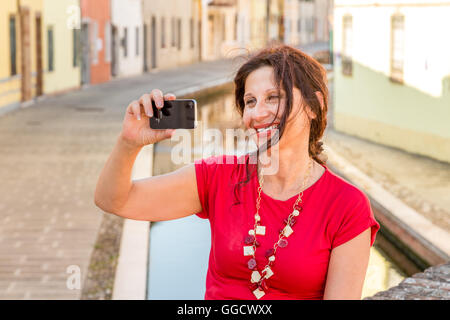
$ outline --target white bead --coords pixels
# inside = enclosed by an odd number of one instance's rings
[[[255,221],[259,222],[261,218],[260,217],[258,214],[255,214]]]
[[[263,276],[267,279],[269,278],[274,274],[270,267],[267,267],[262,271],[265,272],[265,276]]]
[[[256,234],[259,235],[265,235],[266,227],[264,226],[257,226],[256,229]]]
[[[253,293],[257,299],[259,299],[266,294],[265,293],[265,292],[261,290],[258,288],[254,290]]]
[[[252,229],[250,230],[249,230],[248,234],[251,235],[255,235],[255,231],[256,230]]]
[[[253,271],[251,275],[251,281],[252,283],[256,283],[260,281],[259,280],[261,279],[261,274],[257,271]]]
[[[244,256],[250,256],[254,254],[254,250],[253,246],[244,246]]]
[[[283,229],[283,233],[285,237],[289,237],[293,232],[293,229],[288,225]]]
[[[296,209],[294,209],[293,214],[292,212],[293,216],[298,216],[299,215],[299,211]]]
[[[275,255],[274,257],[273,255],[269,257],[268,260],[273,262],[274,260],[275,262]]]

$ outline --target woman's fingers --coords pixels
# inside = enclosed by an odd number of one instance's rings
[[[171,93],[167,93],[169,94],[164,95],[164,100],[175,100],[176,98],[177,97],[173,94]]]
[[[142,95],[139,101],[140,103],[143,107],[145,112],[148,117],[152,117],[153,115],[152,105],[151,98],[150,94],[146,94]]]
[[[136,118],[138,120],[142,119],[141,118],[141,109],[140,104],[139,102],[135,100],[130,103],[129,107],[132,111],[132,113]]]
[[[160,109],[164,106],[164,101],[166,100],[168,101],[177,99],[174,94],[170,93],[163,95],[162,91],[158,89],[153,89],[150,94],[146,94],[142,95],[138,101],[132,101],[129,106],[130,113],[135,116],[137,120],[141,120],[142,111],[149,117],[153,117],[154,115],[153,113],[152,100],[154,101],[157,108]]]
[[[155,103],[156,107],[160,109],[163,107],[164,103],[164,99],[162,91],[158,89],[153,89],[150,94],[154,102],[155,100]]]

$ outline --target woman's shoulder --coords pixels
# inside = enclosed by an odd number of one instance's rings
[[[371,226],[371,239],[370,246],[374,243],[376,234],[380,226],[375,219],[371,206],[370,200],[362,188],[333,172],[328,170],[329,177],[327,186],[331,193],[328,198],[331,204],[329,230],[334,232],[332,236],[332,249],[351,239]]]
[[[327,177],[328,177],[326,186],[327,192],[332,193],[332,195],[340,200],[345,201],[352,203],[363,201],[368,201],[368,198],[365,192],[360,187],[334,172],[327,167],[326,170]]]

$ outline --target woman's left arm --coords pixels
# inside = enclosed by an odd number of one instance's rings
[[[335,248],[331,252],[324,295],[323,300],[360,300],[365,277],[368,265],[370,250],[370,246],[371,228],[368,228],[357,236],[343,244]]]

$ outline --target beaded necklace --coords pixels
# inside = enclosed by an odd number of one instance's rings
[[[250,229],[244,240],[244,256],[253,256],[247,263],[248,268],[252,271],[250,279],[251,282],[250,289],[258,300],[259,299],[264,296],[269,287],[268,286],[266,280],[270,278],[274,273],[271,268],[275,260],[275,255],[278,247],[283,248],[287,246],[288,242],[286,238],[290,236],[293,232],[292,228],[296,221],[294,217],[298,216],[302,210],[302,207],[298,205],[302,200],[303,192],[306,184],[309,179],[310,171],[312,164],[311,158],[308,165],[307,173],[302,185],[302,190],[299,195],[293,206],[293,210],[289,216],[284,221],[285,225],[283,229],[279,230],[279,239],[273,246],[273,248],[268,249],[265,254],[268,262],[261,272],[258,271],[256,259],[255,255],[256,249],[260,244],[255,235],[265,235],[266,231],[266,226],[261,226],[261,218],[259,214],[262,187],[264,179],[261,167],[261,178],[259,179],[258,196],[256,203],[255,223],[253,229]]]

